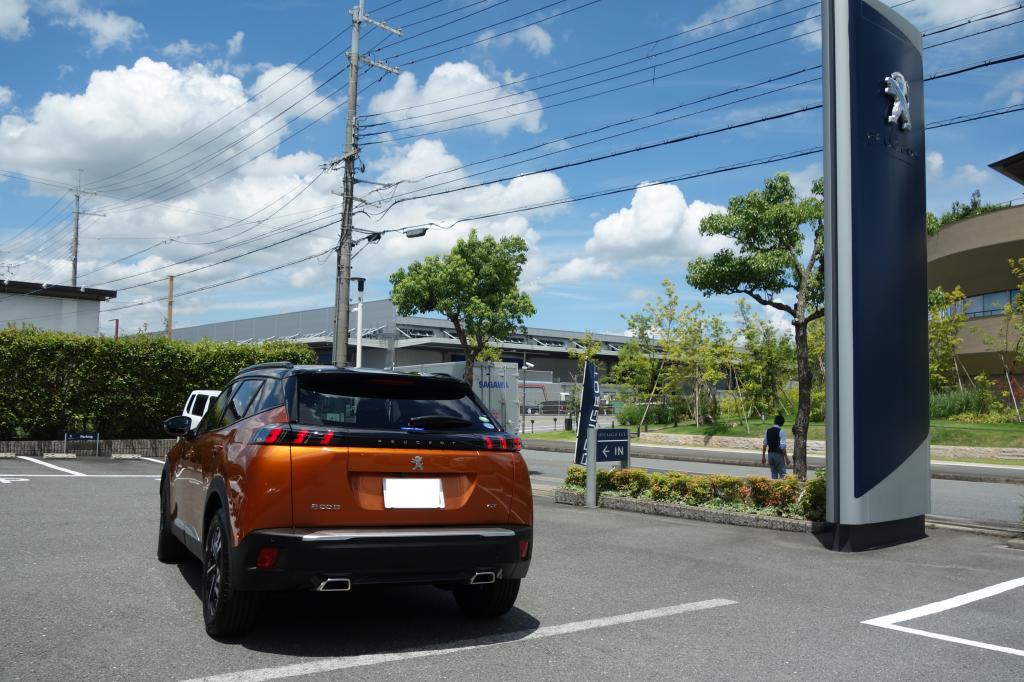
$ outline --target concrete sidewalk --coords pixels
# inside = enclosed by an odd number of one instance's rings
[[[753,449],[720,448],[643,443],[633,440],[630,445],[632,455],[646,458],[738,466],[757,466],[760,462],[760,447]],[[978,464],[933,460],[931,464],[931,478],[988,483],[1004,483],[1024,485],[1024,466],[1012,466],[993,464]],[[575,449],[575,441],[547,440],[530,438],[524,440],[524,447],[543,451],[572,453]],[[808,466],[810,470],[825,467],[825,456],[808,454]]]

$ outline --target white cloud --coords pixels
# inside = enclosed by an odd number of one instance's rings
[[[27,35],[29,30],[28,5],[26,0],[3,0],[0,4],[0,39],[11,40],[17,40]]]
[[[749,21],[749,16],[756,13],[749,11],[765,3],[761,0],[723,0],[707,10],[692,22],[681,25],[681,30],[694,30],[699,35],[708,32],[725,30]],[[720,23],[704,28],[697,28],[716,21]],[[747,13],[735,18],[727,19],[741,13]]]
[[[802,170],[789,173],[791,181],[798,196],[805,198],[811,196],[814,182],[823,176],[822,165],[818,162],[814,162]]]
[[[226,42],[228,56],[237,56],[242,50],[243,42],[245,35],[243,31],[238,31]]]
[[[725,211],[723,207],[696,200],[688,203],[681,190],[675,184],[639,185],[633,196],[630,205],[597,221],[593,229],[593,236],[585,243],[583,256],[574,258],[553,270],[543,279],[544,283],[571,281],[596,277],[616,277],[624,274],[627,268],[662,266],[684,263],[695,256],[711,254],[732,244],[728,238],[717,236],[704,237],[699,234],[700,220],[710,214]]]
[[[90,37],[92,47],[100,52],[115,46],[128,49],[133,42],[145,35],[144,26],[135,19],[109,11],[98,11],[84,8],[78,0],[45,0],[41,8],[53,15],[55,23],[73,28],[80,28],[86,30]]]
[[[317,119],[323,116],[329,116],[338,104],[334,100],[324,98],[328,91],[319,94],[315,92],[317,87],[312,72],[302,69],[294,69],[293,63],[266,68],[249,88],[251,93],[260,93],[254,101],[260,106],[269,105],[266,111],[272,116],[282,112],[297,100],[301,104],[288,111],[292,115],[310,119]]]
[[[794,27],[791,36],[799,36],[799,42],[809,49],[814,50],[820,50],[822,46],[820,14],[818,10],[810,10],[805,16],[805,20]]]
[[[784,334],[794,335],[794,329],[792,323],[792,316],[785,312],[771,306],[763,306],[763,311],[767,320],[775,329]],[[781,299],[772,299],[777,302],[781,302]]]
[[[185,38],[174,43],[169,44],[158,50],[159,53],[169,57],[180,58],[189,58],[201,55],[208,47],[207,45],[194,44]]]
[[[959,182],[965,183],[975,188],[988,182],[991,178],[990,172],[984,169],[980,169],[972,164],[965,164],[957,169],[955,175],[955,179]]]
[[[915,2],[898,8],[895,10],[908,17],[922,30],[926,30],[1005,6],[1005,0],[929,0],[925,2]],[[888,5],[896,4],[896,0],[888,0]]]
[[[928,177],[935,178],[941,176],[944,166],[944,158],[942,154],[936,151],[926,153],[926,170]]]
[[[421,87],[411,71],[402,72],[392,88],[376,95],[370,100],[368,111],[391,123],[422,126],[409,132],[443,129],[469,123],[481,123],[484,130],[494,134],[504,135],[516,127],[528,132],[539,132],[542,128],[539,100],[533,92],[518,91],[484,75],[478,66],[470,62],[463,61],[457,63],[447,62],[436,67]],[[453,117],[460,117],[454,120],[442,122]]]
[[[645,301],[654,298],[655,294],[651,291],[643,288],[638,287],[630,290],[627,294],[627,299],[634,301]]]
[[[507,47],[515,43],[523,44],[533,54],[546,56],[551,52],[554,46],[553,38],[545,29],[538,25],[531,25],[510,33],[494,38],[496,32],[489,29],[479,36],[478,40],[488,40],[487,45],[498,47]]]
[[[0,109],[4,108],[12,101],[14,92],[9,88],[4,86],[0,86]]]
[[[1006,95],[1006,106],[1015,106],[1024,103],[1024,70],[1010,74],[999,82],[990,95],[1001,96]]]

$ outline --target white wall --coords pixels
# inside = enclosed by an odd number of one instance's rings
[[[29,325],[46,330],[72,332],[96,336],[99,330],[99,302],[89,300],[23,295],[0,294],[0,326],[6,327],[11,324],[19,327]]]

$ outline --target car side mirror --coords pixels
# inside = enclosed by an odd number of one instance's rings
[[[185,415],[178,415],[168,418],[163,424],[165,432],[172,436],[179,437],[189,437],[191,429],[191,418]]]

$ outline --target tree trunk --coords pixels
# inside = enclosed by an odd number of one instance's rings
[[[793,461],[794,473],[802,480],[806,480],[807,470],[807,440],[811,403],[812,374],[808,352],[807,328],[806,323],[794,323],[798,376],[798,402],[795,420],[793,427]]]
[[[465,362],[463,380],[471,387],[473,387],[473,373],[475,362],[475,356],[467,352]]]

